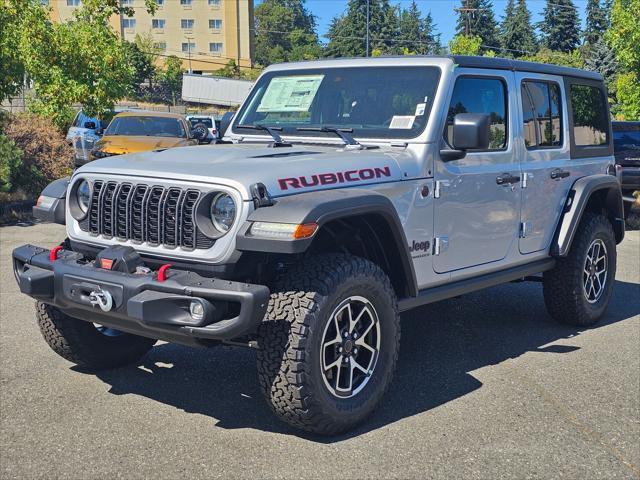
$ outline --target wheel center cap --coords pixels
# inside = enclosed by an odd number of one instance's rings
[[[353,347],[354,344],[352,340],[351,339],[347,339],[343,344],[343,349],[344,353],[348,355],[351,354]]]

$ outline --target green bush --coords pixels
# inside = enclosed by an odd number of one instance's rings
[[[0,192],[9,192],[14,190],[16,186],[15,184],[20,172],[22,165],[22,152],[11,139],[0,133]]]

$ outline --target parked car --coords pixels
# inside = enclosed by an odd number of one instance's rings
[[[98,118],[88,116],[81,110],[77,112],[77,113],[72,124],[67,133],[66,138],[67,142],[72,143],[75,138],[80,136],[81,137],[87,135],[96,137],[100,135],[101,131],[108,125],[108,119],[99,120]]]
[[[190,122],[192,131],[201,130],[206,133],[206,138],[200,142],[202,143],[219,143],[221,139],[219,128],[220,124],[220,120],[212,116],[194,115],[190,115],[185,118]]]
[[[625,233],[621,192],[615,169],[606,87],[600,74],[571,68],[497,58],[407,56],[317,61],[269,66],[264,72],[229,126],[223,121],[220,129],[235,143],[208,148],[183,148],[103,159],[75,170],[67,189],[55,184],[39,204],[64,212],[68,238],[51,250],[26,244],[13,251],[14,270],[21,290],[37,300],[37,322],[46,341],[56,353],[86,369],[110,368],[137,361],[159,340],[208,347],[225,343],[255,347],[261,388],[275,415],[299,429],[333,435],[362,422],[379,403],[391,384],[400,345],[400,312],[506,282],[539,280],[549,316],[578,330],[594,324],[606,311],[614,286],[617,247]],[[514,311],[527,305],[496,304]]]
[[[196,131],[192,132],[190,125],[182,115],[174,113],[154,112],[124,112],[115,116],[105,131],[103,137],[96,143],[92,153],[93,159],[117,155],[178,147],[182,146],[195,145],[204,134]]]
[[[623,198],[625,202],[625,218],[630,210],[631,206],[636,200],[632,194],[636,191],[640,191],[640,122],[613,121],[612,123],[614,143],[614,152],[616,164],[621,168],[621,179]]]

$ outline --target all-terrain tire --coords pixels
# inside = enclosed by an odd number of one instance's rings
[[[278,417],[293,426],[314,433],[329,435],[336,434],[351,428],[364,420],[380,402],[391,381],[398,355],[400,335],[400,327],[396,296],[388,278],[378,266],[367,260],[347,254],[326,254],[310,258],[290,269],[278,283],[271,296],[266,316],[259,329],[257,361],[260,385],[272,409]],[[329,323],[344,303],[360,298],[369,301],[377,315],[379,328],[379,351],[373,371],[368,373],[366,382],[357,393],[348,398],[339,397],[328,387],[320,351],[325,351],[322,343]]]
[[[543,294],[548,313],[557,321],[564,324],[586,327],[591,325],[598,321],[606,309],[612,293],[616,270],[616,244],[612,225],[605,216],[587,211],[583,217],[577,231],[570,250],[567,256],[563,258],[558,258],[555,268],[543,274]],[[597,300],[590,302],[587,297],[584,284],[587,255],[592,244],[600,239],[606,248],[607,272],[602,293]]]
[[[150,350],[156,342],[156,340],[120,332],[115,335],[103,333],[92,323],[70,317],[57,308],[41,302],[36,302],[36,316],[38,325],[43,336],[48,345],[60,356],[87,370],[98,370],[118,367],[135,362]]]

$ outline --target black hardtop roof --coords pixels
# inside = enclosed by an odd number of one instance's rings
[[[598,81],[603,81],[603,77],[599,73],[575,68],[555,65],[531,62],[495,57],[451,55],[450,57],[459,67],[497,69],[555,75],[575,77]]]

